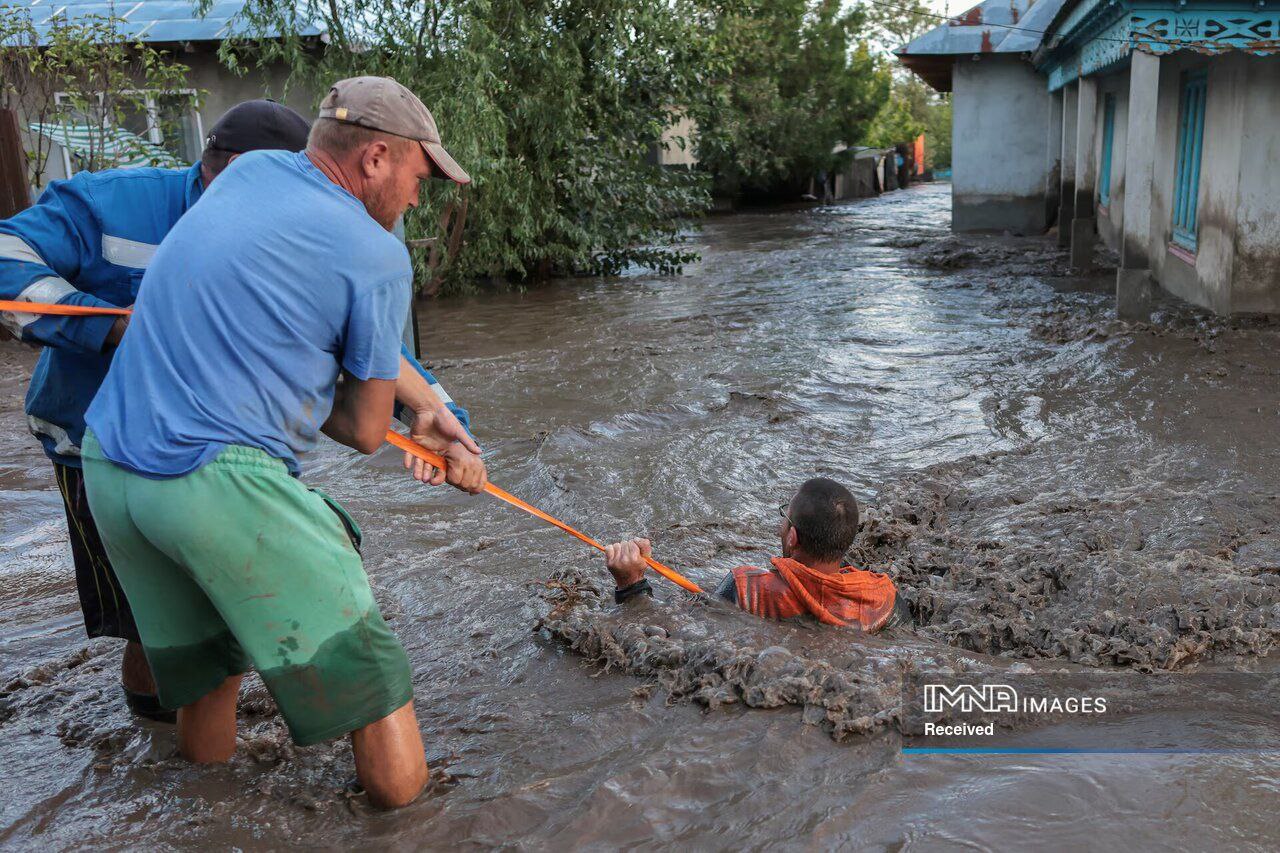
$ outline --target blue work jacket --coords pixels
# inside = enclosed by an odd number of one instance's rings
[[[116,307],[132,307],[146,268],[163,237],[204,192],[198,164],[185,169],[138,168],[79,173],[70,179],[51,182],[34,206],[0,223],[0,299],[31,302]],[[24,401],[29,427],[52,461],[79,468],[85,413],[108,371],[114,350],[106,342],[114,317],[62,317],[0,311],[0,323],[23,342],[44,346]],[[419,365],[405,346],[401,351],[469,429],[467,411],[451,401],[432,375]]]

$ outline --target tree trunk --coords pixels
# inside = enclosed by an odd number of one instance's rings
[[[27,181],[27,165],[25,151],[22,144],[16,112],[9,109],[0,109],[0,219],[9,218],[30,206],[30,193]]]

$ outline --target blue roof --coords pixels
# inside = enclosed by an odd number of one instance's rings
[[[87,15],[110,16],[123,20],[119,27],[122,36],[129,41],[140,40],[146,42],[219,41],[234,35],[248,34],[242,22],[231,20],[244,8],[245,0],[215,0],[203,16],[197,10],[198,3],[185,0],[121,0],[115,3],[102,0],[0,0],[0,6],[27,8],[38,31],[46,29],[51,18],[61,16],[71,19]],[[314,36],[322,34],[318,27],[310,25],[300,34]],[[278,33],[265,33],[272,37]]]
[[[921,35],[894,52],[900,61],[938,91],[951,91],[952,64],[957,56],[988,54],[1020,55],[1034,52],[1045,38],[1045,32],[1067,0],[984,0],[975,6]]]
[[[1022,53],[1034,51],[1040,44],[1048,27],[1064,4],[1065,0],[986,0],[918,37],[895,52],[900,56],[941,55],[968,55],[982,53]]]

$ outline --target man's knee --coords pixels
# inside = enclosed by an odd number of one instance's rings
[[[379,776],[362,783],[372,805],[382,809],[395,809],[408,805],[418,797],[425,787],[429,777],[425,757],[421,763],[420,771],[407,774]]]
[[[373,805],[386,809],[399,808],[413,801],[425,787],[429,776],[420,731],[411,701],[383,718],[351,733],[358,779]]]

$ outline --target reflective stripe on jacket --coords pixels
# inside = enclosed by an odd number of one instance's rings
[[[184,169],[136,168],[79,173],[70,179],[51,182],[35,205],[7,220],[0,220],[0,300],[116,307],[132,307],[146,269],[161,240],[203,193],[199,163]],[[114,349],[103,347],[115,317],[69,317],[0,312],[0,324],[24,342],[44,346],[34,371],[25,401],[28,425],[53,461],[79,469],[85,413],[109,369]],[[469,430],[469,413],[451,399],[440,384],[404,347],[401,352],[422,374],[437,395]]]
[[[159,243],[182,214],[202,195],[199,164],[186,169],[136,168],[80,173],[68,180],[51,182],[35,205],[7,220],[0,220],[0,299],[96,306],[131,307],[144,272]],[[43,316],[19,313],[0,313],[0,323],[23,341],[44,346],[25,399],[29,425],[53,461],[79,468],[79,446],[84,432],[84,415],[111,363],[112,350],[103,346],[115,318]]]

